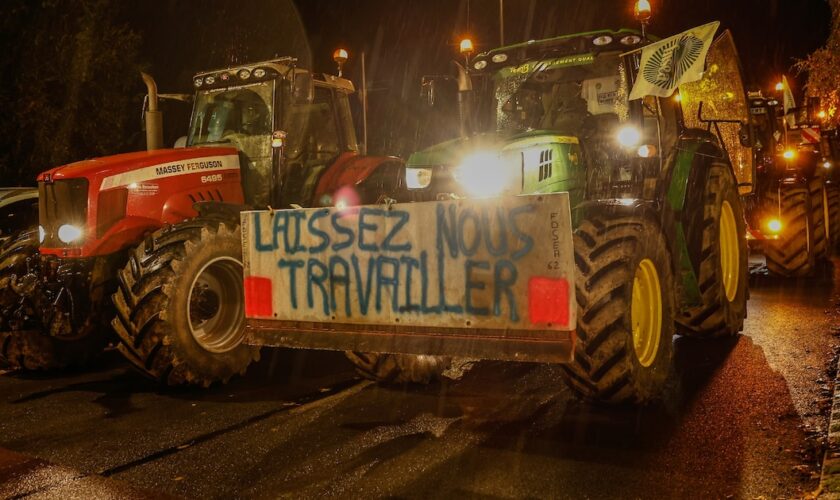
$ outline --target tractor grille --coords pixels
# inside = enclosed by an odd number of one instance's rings
[[[80,228],[84,231],[86,227],[88,195],[88,179],[63,179],[47,183],[39,182],[39,224],[45,229],[45,239],[41,246],[48,248],[57,248],[70,246],[60,241],[58,237],[59,227],[65,224],[71,224]],[[79,246],[81,240],[73,242],[73,246]]]

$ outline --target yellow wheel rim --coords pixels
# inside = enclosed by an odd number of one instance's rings
[[[740,250],[739,237],[734,213],[731,206],[728,201],[724,201],[721,208],[720,227],[720,258],[722,277],[726,297],[729,302],[734,301],[738,292],[740,275],[739,271],[740,263]]]
[[[653,262],[648,259],[644,259],[639,264],[636,270],[633,283],[631,313],[632,332],[634,349],[640,363],[644,368],[652,365],[657,355],[661,336],[663,308],[660,284],[658,273]]]

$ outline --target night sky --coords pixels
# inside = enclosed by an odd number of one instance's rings
[[[301,14],[316,70],[334,72],[331,55],[335,47],[343,44],[351,53],[348,71],[354,77],[360,50],[366,50],[374,86],[393,88],[404,84],[404,78],[446,70],[450,60],[457,56],[457,42],[462,34],[471,34],[481,51],[499,46],[498,0],[298,0],[294,3]],[[158,2],[138,2],[132,13],[135,27],[144,35],[147,55],[160,80],[185,87],[190,79],[180,77],[214,64],[219,65],[302,51],[289,48],[300,44],[300,29],[289,0],[217,0],[211,3],[187,2],[161,9]],[[732,29],[750,82],[755,86],[769,86],[796,61],[824,43],[829,32],[830,10],[825,0],[653,0],[654,17],[649,31],[662,37],[714,20],[721,20],[722,29]],[[637,27],[632,15],[632,2],[612,0],[505,0],[505,41],[509,43],[601,28]],[[226,54],[203,54],[201,41],[221,37],[231,46]],[[225,33],[203,31],[208,17],[220,16],[226,19],[230,30]],[[196,5],[213,5],[212,9],[196,9]],[[529,9],[534,13],[528,30]]]
[[[360,85],[360,51],[366,51],[370,97],[372,149],[376,152],[403,155],[455,133],[453,115],[429,115],[419,100],[419,81],[424,74],[452,73],[451,60],[458,58],[457,41],[467,33],[476,41],[478,51],[492,49],[499,44],[499,0],[296,0],[216,0],[212,10],[196,12],[195,2],[169,3],[163,12],[152,2],[138,3],[135,14],[147,10],[133,22],[144,35],[146,52],[162,88],[189,91],[190,75],[198,70],[283,55],[295,54],[317,71],[336,72],[330,56],[338,45],[348,49],[351,56],[344,73]],[[750,87],[770,90],[783,72],[787,72],[795,92],[799,92],[806,78],[793,76],[789,69],[795,61],[824,44],[830,28],[830,9],[824,0],[698,0],[652,0],[654,15],[649,31],[663,37],[717,19],[723,28],[733,30]],[[612,0],[505,0],[505,42],[511,43],[603,28],[638,27],[632,15],[632,2]],[[226,32],[218,33],[218,22],[208,23],[207,19],[225,19]],[[210,54],[200,42],[212,41],[218,49]]]

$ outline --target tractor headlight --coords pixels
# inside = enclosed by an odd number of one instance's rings
[[[43,226],[39,225],[38,229],[39,239],[39,243],[43,244],[45,240],[46,234],[46,232]]]
[[[641,140],[641,133],[638,128],[628,125],[619,129],[616,136],[619,144],[625,147],[630,148],[637,146]]]
[[[469,195],[475,197],[489,197],[501,194],[513,185],[514,178],[511,171],[495,152],[478,152],[465,157],[461,163],[454,171],[454,176]]]
[[[771,233],[776,234],[780,233],[782,228],[782,224],[780,220],[776,218],[768,219],[767,227]]]
[[[68,244],[73,242],[81,238],[83,233],[82,229],[78,227],[71,224],[64,224],[59,227],[58,232],[58,237],[63,243]]]
[[[432,177],[432,168],[406,168],[406,186],[410,189],[422,189],[427,187],[430,185]]]

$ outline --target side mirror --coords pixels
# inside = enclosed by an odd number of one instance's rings
[[[428,77],[423,77],[421,81],[421,89],[420,96],[426,103],[429,107],[433,107],[435,103],[435,79]]]
[[[297,72],[293,72],[291,87],[291,98],[294,104],[310,104],[314,99],[314,82],[312,74],[309,72]]]

